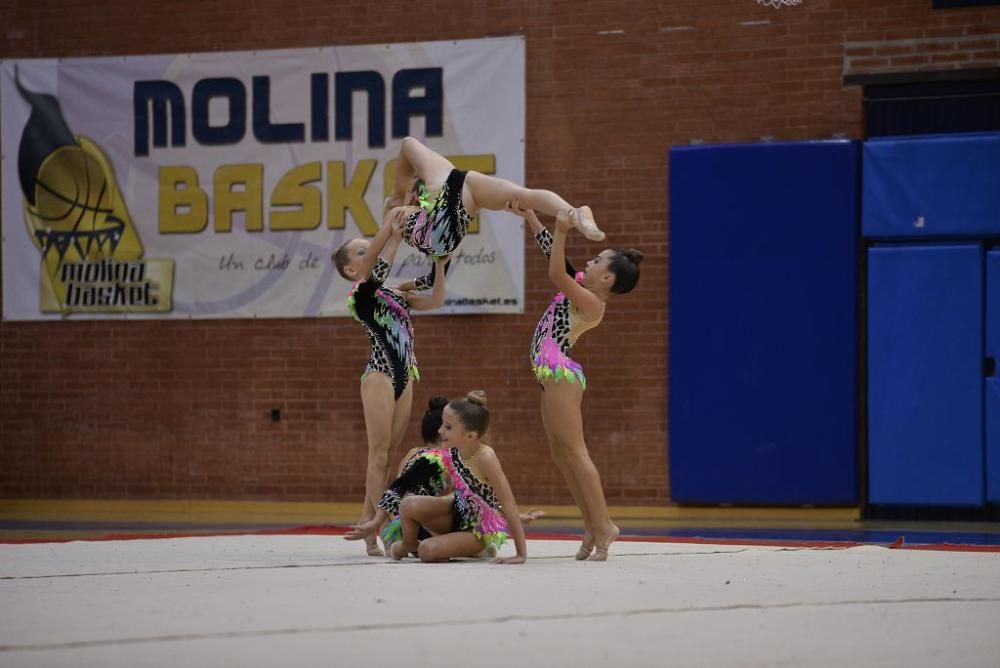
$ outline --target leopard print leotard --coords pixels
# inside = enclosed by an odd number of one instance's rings
[[[371,346],[371,355],[361,380],[374,372],[381,372],[391,379],[396,400],[400,397],[412,378],[420,380],[413,348],[413,332],[408,303],[404,296],[395,290],[384,286],[384,282],[388,276],[391,265],[380,257],[376,262],[367,278],[354,285],[348,299],[349,312],[365,327]]]

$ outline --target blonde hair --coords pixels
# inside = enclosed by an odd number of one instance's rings
[[[339,274],[345,279],[349,281],[354,280],[344,272],[350,260],[349,253],[347,246],[353,240],[347,240],[330,256]]]

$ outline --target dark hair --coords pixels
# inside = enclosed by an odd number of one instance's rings
[[[490,415],[486,405],[486,392],[482,390],[468,392],[466,398],[452,400],[447,406],[456,413],[466,430],[476,432],[481,437],[485,435],[489,427]]]
[[[428,402],[428,408],[423,417],[421,423],[421,435],[424,443],[437,443],[440,437],[439,432],[442,422],[442,414],[444,407],[449,404],[447,398],[440,396],[434,396]]]
[[[349,261],[349,255],[347,247],[352,240],[345,241],[332,255],[331,258],[339,274],[348,281],[354,280],[352,278],[345,274],[344,270]]]
[[[628,249],[618,248],[614,249],[615,255],[609,263],[609,269],[615,276],[615,280],[611,288],[611,293],[623,294],[631,291],[636,285],[639,279],[639,266],[643,259],[643,254],[635,249]]]

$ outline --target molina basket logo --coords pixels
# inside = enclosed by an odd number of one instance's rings
[[[72,135],[55,96],[28,91],[15,75],[15,83],[21,95],[31,106],[31,112],[22,134],[18,155],[18,174],[24,198],[25,221],[32,239],[41,254],[40,307],[43,312],[166,312],[172,309],[173,260],[144,260],[142,244],[130,217],[111,164],[99,146],[84,136]]]

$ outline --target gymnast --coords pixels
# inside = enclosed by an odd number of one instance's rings
[[[439,447],[419,451],[407,464],[402,474],[390,484],[379,502],[375,517],[365,522],[361,522],[344,536],[349,540],[369,539],[390,516],[398,515],[401,522],[401,539],[391,544],[389,555],[398,560],[415,550],[423,562],[441,562],[454,558],[478,556],[491,545],[499,547],[511,536],[514,540],[516,556],[495,558],[494,563],[507,564],[525,563],[527,552],[521,517],[512,491],[494,449],[482,441],[488,430],[490,418],[484,391],[468,393],[467,398],[450,401],[443,411]],[[422,526],[432,535],[421,540],[417,537]],[[453,494],[442,496],[449,489],[455,490]]]
[[[342,277],[355,282],[348,296],[348,310],[364,327],[370,340],[371,354],[361,379],[361,393],[368,443],[368,457],[365,484],[365,498],[360,521],[365,522],[374,516],[376,503],[388,477],[388,455],[402,440],[409,420],[412,402],[412,380],[419,380],[410,311],[433,309],[443,305],[445,291],[444,258],[435,261],[436,281],[431,295],[418,294],[388,287],[384,285],[402,237],[403,213],[397,210],[388,213],[381,228],[371,242],[361,238],[350,241],[335,252],[332,259]],[[383,556],[374,535],[365,540],[367,555]]]
[[[463,239],[473,216],[481,209],[503,211],[508,200],[519,200],[523,205],[553,216],[562,210],[574,208],[556,193],[546,190],[526,188],[505,179],[476,172],[459,170],[447,159],[412,137],[405,137],[395,167],[393,192],[386,200],[387,209],[404,211],[403,241],[434,259],[451,255]],[[591,241],[601,241],[606,236],[597,226],[589,206],[575,208],[574,224]],[[409,283],[402,283],[401,288],[422,290],[433,286],[434,271]]]
[[[588,262],[585,271],[577,273],[565,259],[565,246],[568,230],[574,226],[576,212],[568,209],[558,212],[554,236],[542,225],[533,211],[518,200],[512,200],[505,208],[526,220],[538,244],[549,260],[548,274],[558,291],[536,326],[530,350],[530,359],[536,379],[541,387],[541,416],[553,459],[568,485],[584,521],[583,541],[574,558],[578,560],[606,561],[611,543],[619,536],[619,530],[610,517],[599,474],[590,457],[584,438],[581,404],[586,381],[582,366],[567,355],[582,333],[598,326],[604,316],[606,304],[612,295],[630,292],[638,281],[642,253],[633,249],[606,249]]]
[[[423,445],[412,448],[402,458],[397,473],[397,477],[402,475],[413,458],[421,452],[430,448],[440,447],[440,433],[443,409],[447,406],[448,400],[441,396],[434,396],[429,399],[427,409],[421,420],[421,433]],[[388,552],[393,543],[401,539],[401,521],[396,517],[383,526],[380,533],[383,545]],[[522,525],[526,525],[547,514],[542,510],[532,508],[520,514]],[[477,556],[483,558],[495,558],[497,554],[497,547],[491,543]],[[414,494],[435,495],[430,488],[418,488],[410,491]],[[432,536],[422,525],[418,532],[418,541]],[[452,488],[448,487],[445,493],[452,493]]]

